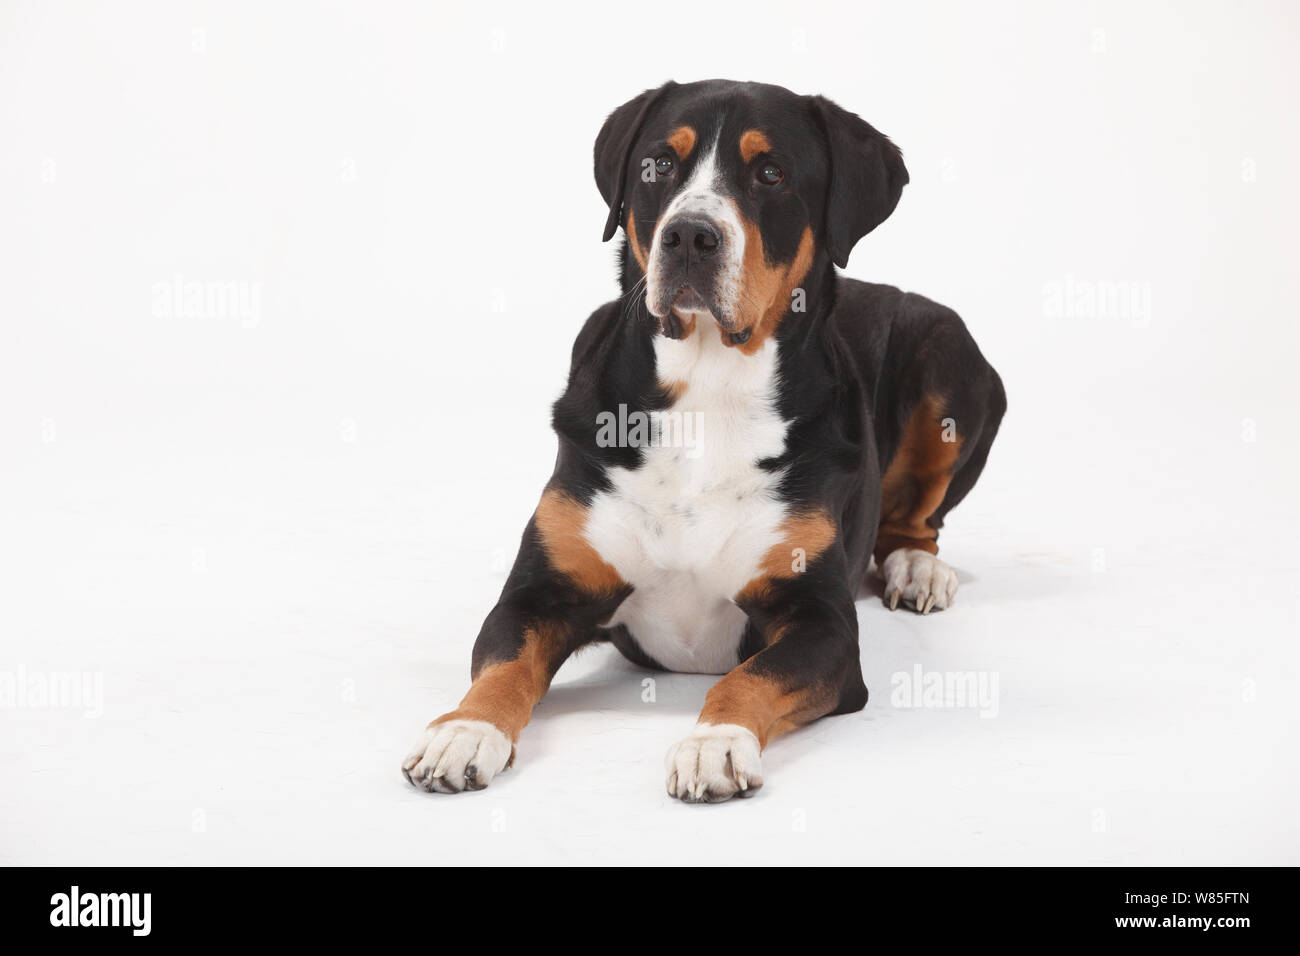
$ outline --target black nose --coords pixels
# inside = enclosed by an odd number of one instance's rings
[[[689,252],[694,251],[699,257],[705,257],[715,253],[722,243],[721,234],[717,227],[704,219],[676,218],[665,225],[661,235],[661,244],[668,249],[678,249]]]

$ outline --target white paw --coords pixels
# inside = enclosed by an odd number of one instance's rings
[[[722,802],[734,796],[750,797],[762,786],[760,746],[757,736],[747,729],[733,724],[712,725],[701,722],[692,733],[669,750],[667,758],[667,793],[688,803],[707,802]]]
[[[402,762],[402,771],[407,780],[419,788],[430,792],[450,793],[483,789],[511,762],[513,747],[508,737],[491,723],[475,720],[455,719],[429,726],[415,747]]]
[[[958,588],[957,572],[933,555],[918,549],[905,548],[893,551],[885,559],[880,571],[884,581],[884,600],[891,610],[896,609],[901,600],[923,614],[948,608],[953,602]]]

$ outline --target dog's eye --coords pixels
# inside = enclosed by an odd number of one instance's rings
[[[784,178],[784,173],[782,169],[774,163],[770,162],[766,162],[759,167],[756,172],[756,179],[765,185],[773,186],[782,182]]]
[[[675,167],[674,160],[670,157],[666,155],[661,155],[655,159],[655,168],[658,176],[666,176],[671,175]]]

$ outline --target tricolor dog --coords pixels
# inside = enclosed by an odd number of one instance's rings
[[[708,81],[650,89],[612,112],[595,141],[595,179],[609,210],[604,239],[624,230],[620,296],[589,316],[575,341],[567,388],[553,407],[559,454],[503,590],[473,646],[471,688],[458,706],[431,723],[401,767],[409,782],[443,794],[484,788],[513,762],[520,733],[564,660],[584,645],[607,641],[639,666],[724,676],[708,691],[697,724],[667,755],[667,793],[690,803],[750,796],[763,784],[760,753],[772,738],[823,716],[858,711],[869,696],[860,670],[856,602],[874,554],[888,608],[907,607],[924,614],[952,606],[958,575],[935,555],[945,514],[968,494],[983,468],[1006,406],[1002,384],[956,313],[918,295],[838,276],[856,242],[891,215],[909,178],[899,149],[868,123],[826,99],[758,83]]]

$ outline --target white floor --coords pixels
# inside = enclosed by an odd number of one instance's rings
[[[653,702],[644,701],[646,674],[601,648],[568,663],[521,740],[518,763],[486,792],[447,797],[414,792],[398,774],[399,759],[425,722],[456,702],[464,689],[471,641],[502,580],[503,558],[531,504],[523,481],[442,481],[431,458],[341,442],[332,456],[263,455],[239,463],[157,446],[124,470],[96,470],[103,458],[55,440],[4,477],[4,664],[37,675],[69,670],[103,672],[102,717],[78,707],[15,707],[0,721],[0,859],[7,863],[502,863],[506,862],[1177,863],[1300,863],[1300,832],[1293,811],[1297,777],[1295,564],[1280,539],[1272,552],[1242,542],[1240,530],[1190,519],[1208,502],[1183,490],[1143,527],[1129,515],[1091,516],[1078,499],[1042,509],[1034,488],[1056,465],[1018,477],[1010,464],[1025,432],[1012,418],[983,484],[949,522],[943,551],[963,574],[957,607],[926,618],[886,610],[873,595],[858,605],[871,701],[864,713],[826,720],[774,743],[763,758],[767,785],[755,799],[721,806],[682,806],[662,793],[664,751],[690,727],[710,678],[654,674]],[[974,671],[997,680],[996,710],[902,707],[891,700],[893,674]],[[1238,461],[1248,486],[1253,465]]]

